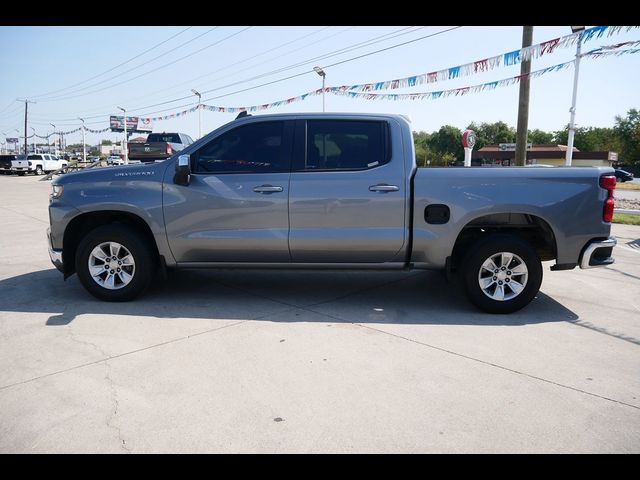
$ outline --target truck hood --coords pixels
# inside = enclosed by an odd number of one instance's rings
[[[107,182],[117,180],[122,180],[135,179],[140,180],[144,179],[149,180],[162,181],[162,177],[170,158],[165,161],[156,163],[140,164],[133,164],[118,166],[96,167],[75,172],[66,173],[53,181],[53,185],[64,185],[77,182],[87,183],[98,182]]]

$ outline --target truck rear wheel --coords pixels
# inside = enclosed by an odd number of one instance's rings
[[[155,266],[152,255],[144,244],[140,235],[134,230],[118,224],[110,224],[96,228],[83,238],[77,248],[75,262],[76,269],[80,282],[92,295],[101,300],[118,302],[132,300],[143,292],[150,284]]]
[[[462,263],[462,275],[465,288],[469,300],[479,308],[489,313],[497,313],[502,314],[515,312],[528,305],[538,292],[542,281],[542,266],[539,256],[533,247],[516,236],[500,234],[496,234],[483,239],[472,246]]]

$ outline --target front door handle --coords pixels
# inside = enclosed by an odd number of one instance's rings
[[[262,193],[267,194],[271,193],[282,192],[283,191],[283,187],[279,186],[265,185],[260,185],[262,186],[257,186],[253,188],[253,191],[257,193]]]
[[[382,184],[376,184],[378,185],[373,185],[369,187],[369,191],[376,192],[380,192],[384,193],[388,192],[399,191],[399,187],[394,185]]]

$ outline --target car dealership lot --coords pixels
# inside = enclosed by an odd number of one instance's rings
[[[438,272],[346,272],[194,271],[173,273],[165,284],[160,280],[140,300],[122,304],[101,303],[88,295],[75,276],[65,282],[49,261],[45,236],[50,183],[35,177],[0,176],[0,425],[0,452],[603,452],[640,452],[640,227],[614,225],[616,265],[586,271],[550,272],[547,262],[541,292],[528,308],[507,316],[488,315],[473,308],[454,284],[448,284]]]

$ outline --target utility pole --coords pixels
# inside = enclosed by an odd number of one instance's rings
[[[529,97],[530,93],[530,81],[531,61],[530,58],[521,62],[521,73],[519,89],[519,104],[516,138],[515,166],[522,166],[526,165],[527,140],[528,130]],[[532,45],[533,30],[533,26],[523,26],[522,47],[524,48]]]
[[[37,103],[33,101],[29,101],[28,99],[21,100],[23,99],[18,99],[16,100],[21,102],[24,101],[25,105],[24,129],[24,144],[25,156],[27,153],[27,140],[28,120],[28,103]]]

